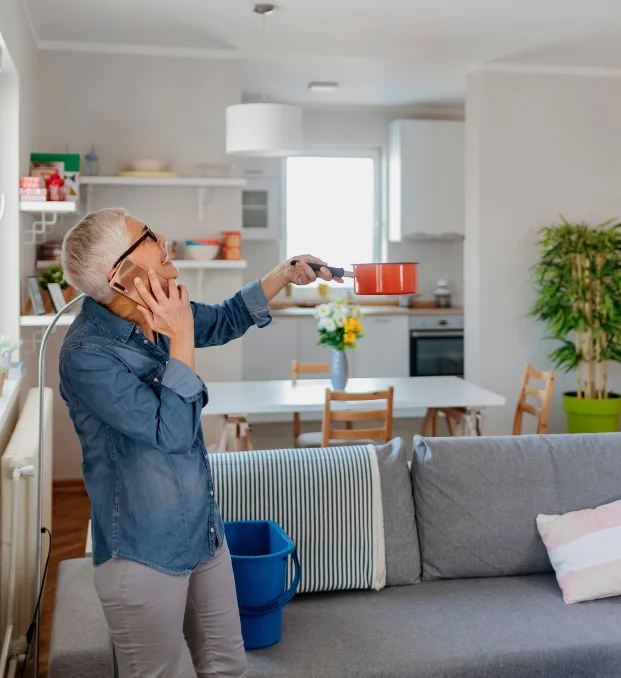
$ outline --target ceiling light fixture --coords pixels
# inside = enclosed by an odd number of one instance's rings
[[[337,90],[339,86],[339,82],[327,81],[313,81],[308,83],[308,90],[315,92],[333,92]]]
[[[263,94],[263,103],[237,104],[226,108],[226,152],[231,155],[254,157],[285,157],[299,153],[302,147],[302,112],[299,107],[287,104],[267,103]],[[265,17],[273,13],[276,8],[273,4],[261,4],[254,5],[253,11],[263,18],[262,35],[264,52],[265,50]]]

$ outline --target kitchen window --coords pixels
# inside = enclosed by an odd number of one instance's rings
[[[378,227],[379,201],[378,197],[379,177],[379,153],[371,151],[358,155],[346,154],[303,156],[288,158],[286,165],[286,257],[309,253],[320,257],[333,266],[349,268],[351,264],[378,261]]]

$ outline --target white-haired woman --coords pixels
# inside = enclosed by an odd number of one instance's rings
[[[317,278],[308,262],[325,263],[308,255],[296,257],[298,264],[286,262],[218,306],[190,302],[187,289],[175,282],[179,271],[167,257],[164,238],[120,209],[107,209],[87,215],[64,237],[62,261],[67,280],[87,295],[82,310],[67,333],[60,355],[60,389],[82,445],[84,481],[92,504],[93,561],[95,566],[95,583],[110,630],[121,678],[173,678],[177,671],[184,637],[188,642],[197,676],[243,677],[245,662],[230,557],[225,541],[223,523],[214,499],[213,482],[200,422],[201,412],[208,399],[206,386],[194,371],[194,348],[224,344],[243,335],[253,323],[261,328],[271,321],[268,303],[287,283],[308,284]],[[134,280],[142,305],[113,291],[108,284],[119,265],[128,257],[149,270],[150,290],[138,278]],[[326,281],[332,277],[325,267],[317,274]],[[168,292],[163,291],[157,276],[168,281]]]

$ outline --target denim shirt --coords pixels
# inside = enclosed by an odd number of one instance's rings
[[[80,313],[68,331],[60,353],[60,392],[67,405],[82,447],[84,481],[92,506],[93,563],[99,565],[114,557],[138,562],[169,574],[179,575],[191,572],[200,564],[211,559],[224,538],[224,527],[214,496],[212,476],[200,421],[202,409],[209,400],[205,384],[188,366],[169,357],[169,341],[160,335],[156,345],[147,339],[137,325],[114,314],[87,296]],[[245,287],[233,297],[216,306],[192,302],[196,348],[224,344],[243,335],[253,324],[265,327],[271,320],[267,299],[258,281]]]

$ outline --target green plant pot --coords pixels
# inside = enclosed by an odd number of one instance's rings
[[[599,399],[577,398],[575,393],[563,393],[563,407],[567,415],[569,433],[594,433],[615,432],[619,431],[619,418],[621,414],[621,398],[620,394],[610,393],[608,399]]]

